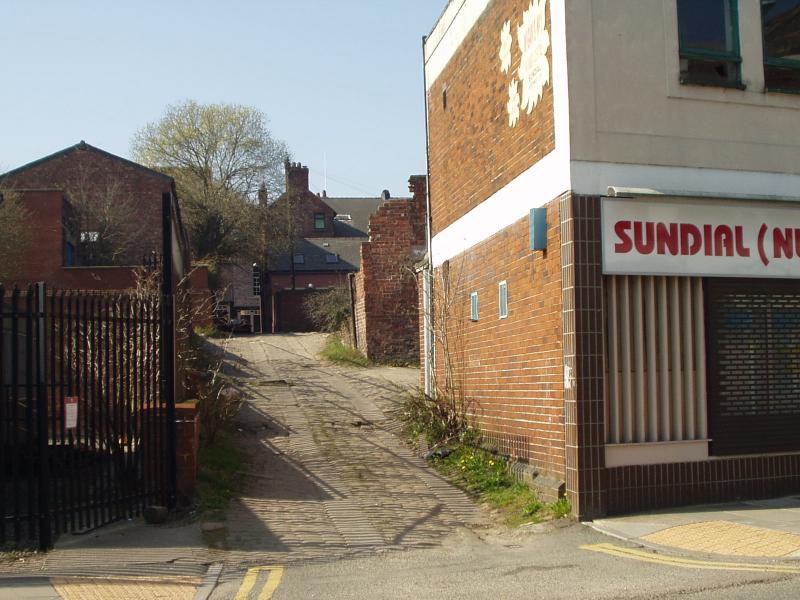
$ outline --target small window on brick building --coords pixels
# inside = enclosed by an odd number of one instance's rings
[[[447,96],[448,90],[446,84],[442,89],[442,104],[443,110],[447,110]]]
[[[314,218],[314,226],[315,230],[325,230],[326,226],[325,217],[325,213],[315,213]]]
[[[472,292],[470,296],[470,319],[473,321],[478,321],[478,292]]]
[[[75,246],[69,242],[65,242],[64,249],[64,267],[71,267],[75,266],[76,260]]]
[[[508,317],[508,287],[506,281],[501,281],[499,284],[499,318],[504,319]]]
[[[800,0],[761,0],[764,59],[765,88],[769,91],[800,93],[800,35]]]
[[[255,262],[252,266],[253,296],[261,296],[261,271],[259,266]]]
[[[305,259],[304,254],[294,254],[293,259],[293,263],[296,264],[303,264],[305,263]]]
[[[680,61],[680,79],[681,83],[743,88],[741,80],[741,60],[739,41],[738,0],[677,0]]]
[[[326,253],[325,259],[326,263],[332,264],[337,263],[339,263],[339,258],[338,254],[334,253]]]

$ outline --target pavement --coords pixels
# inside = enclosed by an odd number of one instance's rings
[[[324,598],[592,598],[800,598],[800,498],[701,507],[603,519],[590,524],[562,521],[510,530],[498,525],[490,513],[443,480],[402,441],[394,413],[405,391],[417,385],[417,370],[397,368],[346,369],[316,359],[324,340],[319,334],[235,337],[222,345],[246,400],[235,421],[242,447],[249,457],[245,492],[230,508],[225,522],[213,524],[192,520],[151,527],[138,520],[122,522],[81,535],[62,536],[53,551],[0,562],[0,599],[47,599],[184,598],[188,600]]]
[[[794,560],[800,561],[800,495],[783,498],[737,502],[689,507],[595,520],[590,526],[604,534],[647,547],[674,552],[690,553],[699,556],[732,557],[741,559]]]

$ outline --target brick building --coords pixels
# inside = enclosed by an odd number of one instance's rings
[[[142,265],[143,257],[161,253],[162,217],[162,193],[176,193],[172,178],[82,142],[8,172],[0,176],[0,189],[18,196],[31,216],[30,230],[33,241],[16,282],[24,284],[43,280],[51,286],[68,289],[127,289],[135,284],[134,268]],[[182,247],[187,248],[185,231],[178,225]],[[180,221],[179,208],[175,213]]]
[[[710,7],[682,0],[624,0],[607,4],[580,0],[451,0],[425,43],[430,202],[429,263],[419,278],[424,290],[421,306],[425,388],[462,395],[466,409],[488,438],[550,488],[564,486],[577,516],[586,518],[641,509],[800,491],[800,395],[800,284],[800,207],[800,120],[800,73],[800,47],[791,24],[800,10],[800,1],[721,0]]]
[[[368,227],[370,218],[390,197],[388,190],[375,198],[330,198],[325,191],[318,195],[310,191],[308,167],[296,163],[286,163],[288,192],[279,198],[270,206],[282,219],[288,207],[292,212],[292,227],[295,233],[290,250],[272,258],[268,273],[268,296],[271,300],[273,331],[311,330],[315,329],[302,307],[303,299],[316,290],[349,286],[349,274],[357,272],[361,267],[360,245],[369,239]]]

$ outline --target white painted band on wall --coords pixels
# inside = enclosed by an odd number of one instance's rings
[[[473,27],[489,4],[491,0],[451,0],[444,12],[426,41],[424,56],[428,91],[432,87]]]
[[[564,153],[557,151],[553,151],[510,183],[432,238],[431,255],[434,267],[438,266],[528,215],[531,208],[540,207],[569,189],[569,175],[568,162]]]
[[[573,161],[568,164],[565,157],[570,147],[563,144],[471,211],[437,234],[432,241],[432,256],[435,267],[499,232],[527,214],[530,209],[538,207],[568,190],[585,195],[605,196],[610,186],[662,189],[712,194],[722,198],[747,194],[755,196],[797,196],[800,189],[800,175],[678,167],[620,164]],[[556,120],[556,131],[569,126]]]

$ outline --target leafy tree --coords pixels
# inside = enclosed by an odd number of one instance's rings
[[[283,164],[288,154],[287,144],[274,138],[267,127],[267,118],[260,110],[248,106],[225,104],[201,104],[191,101],[169,106],[159,120],[145,126],[134,135],[132,153],[134,160],[171,175],[175,179],[186,224],[196,257],[223,260],[263,256],[263,211],[259,209],[259,198],[277,198],[284,186]]]

